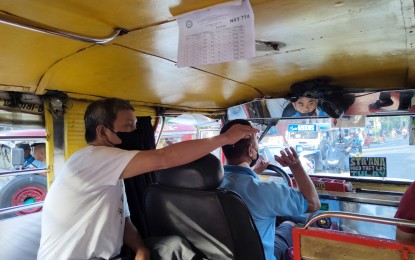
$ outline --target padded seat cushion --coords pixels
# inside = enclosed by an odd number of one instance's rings
[[[223,166],[219,160],[212,154],[208,154],[208,155],[188,164],[159,171],[157,177],[157,181],[158,183],[166,186],[179,188],[199,190],[212,190],[217,188],[220,184],[223,178],[224,174]]]

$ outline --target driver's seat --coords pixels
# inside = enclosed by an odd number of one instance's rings
[[[236,193],[225,190],[217,189],[224,175],[222,163],[214,155],[210,154],[200,159],[188,164],[164,170],[158,173],[158,183],[150,186],[144,194],[144,200],[145,212],[150,236],[160,236],[177,235],[185,238],[209,259],[217,259],[260,260],[265,258],[261,240],[248,209],[243,201]]]

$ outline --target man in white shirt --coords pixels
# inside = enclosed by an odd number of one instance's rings
[[[108,259],[119,254],[123,243],[137,253],[135,259],[150,259],[150,254],[137,230],[129,219],[129,213],[124,190],[123,179],[132,177],[152,171],[181,165],[193,161],[226,144],[231,144],[255,134],[259,131],[249,126],[237,125],[224,134],[212,138],[188,141],[171,145],[162,149],[143,151],[127,151],[113,147],[120,144],[136,131],[136,118],[133,107],[126,101],[119,99],[111,98],[93,102],[88,107],[85,113],[86,140],[89,146],[79,150],[70,157],[53,183],[44,202],[42,217],[42,232],[40,248],[38,252],[38,259],[84,259],[101,258]]]

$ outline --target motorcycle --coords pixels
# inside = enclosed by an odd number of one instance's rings
[[[349,157],[361,157],[361,151],[358,145],[356,144],[352,144],[352,147],[351,145],[349,152],[348,150]],[[346,150],[347,152],[347,149]]]
[[[340,173],[345,170],[346,170],[346,159],[345,144],[343,143],[337,143],[333,145],[327,150],[326,158],[324,162],[324,169],[331,172],[333,171],[339,173]]]

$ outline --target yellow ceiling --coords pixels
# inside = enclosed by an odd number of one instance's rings
[[[105,37],[112,34],[116,28],[126,29],[129,33],[104,44],[93,44],[32,31],[0,23],[0,90],[10,90],[42,94],[49,90],[60,90],[72,95],[91,97],[118,97],[150,105],[173,107],[187,110],[210,109],[221,109],[246,101],[265,96],[282,97],[286,95],[292,83],[320,76],[328,76],[333,79],[333,83],[355,89],[413,88],[414,83],[413,72],[414,60],[413,43],[414,9],[412,0],[353,0],[345,1],[251,0],[254,12],[256,40],[283,42],[286,46],[277,51],[257,52],[255,58],[192,68],[177,68],[178,27],[173,15],[209,6],[225,1],[179,1],[97,0],[93,1],[71,0],[60,1],[50,0],[23,0],[18,1],[0,1],[0,14],[22,17],[47,26],[95,38]]]

